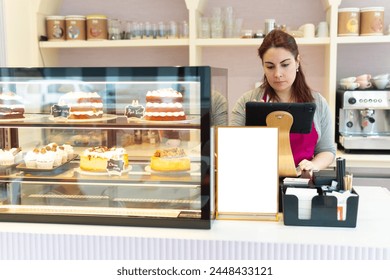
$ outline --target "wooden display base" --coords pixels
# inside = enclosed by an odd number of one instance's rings
[[[279,169],[279,177],[296,177],[299,175],[295,166],[290,143],[290,130],[292,126],[293,122],[293,116],[289,113],[285,111],[275,111],[267,115],[266,121],[267,127],[275,127],[279,128],[279,138],[278,143],[279,157],[278,155],[279,163],[278,161]]]

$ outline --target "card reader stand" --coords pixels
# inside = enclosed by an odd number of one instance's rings
[[[292,126],[294,120],[293,115],[286,111],[275,111],[268,114],[266,118],[266,123],[268,127],[275,127],[279,128],[278,147],[279,152],[278,157],[278,163],[279,177],[296,177],[299,175],[297,171],[295,166],[290,143],[290,130]]]

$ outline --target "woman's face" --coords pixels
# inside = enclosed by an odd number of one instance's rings
[[[291,52],[283,48],[271,48],[265,52],[263,56],[263,66],[265,75],[269,84],[275,91],[279,97],[283,97],[282,96],[290,98],[290,90],[292,85],[295,80],[297,71],[299,65]]]

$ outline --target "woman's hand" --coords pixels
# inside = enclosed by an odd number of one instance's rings
[[[334,160],[335,156],[333,153],[329,152],[321,152],[316,155],[311,161],[305,159],[301,161],[298,165],[298,168],[302,170],[302,171],[305,170],[309,171],[314,172],[327,168]]]
[[[298,165],[299,169],[303,171],[303,170],[310,171],[318,171],[318,169],[314,164],[313,162],[305,159],[301,161]]]

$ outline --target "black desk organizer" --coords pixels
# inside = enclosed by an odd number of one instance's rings
[[[285,225],[302,226],[336,227],[348,227],[352,228],[356,227],[359,196],[353,188],[351,192],[358,196],[352,196],[347,199],[346,220],[337,220],[337,198],[334,196],[330,196],[318,195],[312,198],[312,202],[311,219],[298,219],[298,198],[294,195],[286,195],[285,193],[287,186],[282,184],[281,188],[283,205],[283,219]]]

